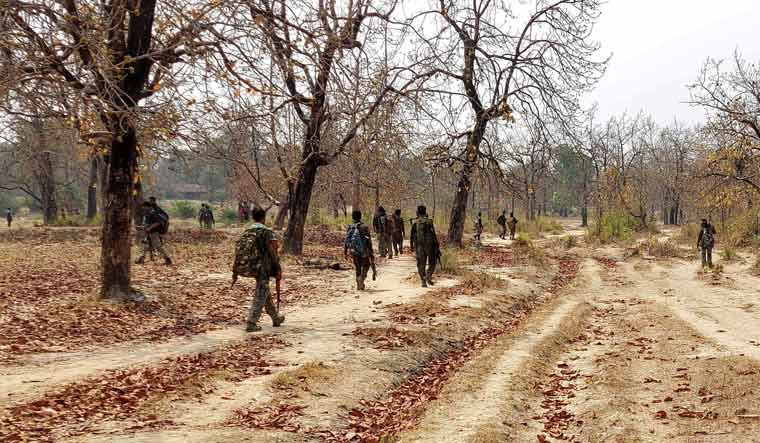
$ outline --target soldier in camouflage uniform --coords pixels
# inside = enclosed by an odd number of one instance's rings
[[[433,284],[432,278],[440,252],[438,241],[433,222],[427,215],[425,206],[419,206],[417,210],[417,218],[411,228],[411,250],[415,252],[418,270],[423,288]]]
[[[474,237],[478,244],[479,242],[480,244],[483,230],[482,214],[483,213],[479,212],[475,223],[475,235]]]
[[[401,209],[396,209],[391,217],[391,238],[393,250],[397,256],[401,255],[403,252],[403,245],[405,234],[404,220],[401,216]]]
[[[697,242],[698,249],[701,249],[701,254],[702,266],[711,268],[713,267],[712,258],[712,252],[714,247],[716,230],[713,225],[709,223],[707,219],[702,219],[700,230]]]
[[[506,215],[506,211],[503,211],[499,217],[497,219],[497,223],[501,228],[501,233],[499,234],[499,238],[502,239],[506,239],[506,234],[507,228],[506,224],[507,222]]]
[[[378,239],[379,252],[380,256],[386,258],[390,254],[390,258],[392,258],[392,250],[389,250],[389,230],[387,214],[383,206],[379,206],[376,214],[373,219],[373,227]]]
[[[168,266],[172,264],[172,260],[164,248],[163,244],[163,240],[160,233],[161,225],[161,215],[162,211],[155,202],[155,198],[151,197],[151,201],[146,201],[142,203],[143,214],[143,223],[142,227],[145,237],[142,242],[142,249],[140,257],[136,260],[135,264],[143,264],[145,260],[146,255],[150,254],[152,260],[154,252],[158,252],[158,254],[164,258],[165,264]]]
[[[261,243],[265,250],[260,252],[265,258],[261,273],[256,279],[256,286],[248,316],[246,332],[254,332],[262,330],[259,323],[263,308],[271,318],[274,327],[278,327],[285,321],[285,316],[280,314],[272,300],[269,280],[273,277],[279,281],[282,277],[282,270],[278,253],[278,243],[273,231],[264,224],[266,213],[263,208],[255,207],[252,211],[252,216],[254,223],[249,229],[260,229]]]
[[[353,224],[349,226],[344,243],[344,255],[347,259],[350,252],[354,265],[356,274],[357,290],[365,290],[365,281],[368,273],[374,262],[374,255],[369,227],[361,222],[362,214],[360,210],[354,210],[352,213]]]

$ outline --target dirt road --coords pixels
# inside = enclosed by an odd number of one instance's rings
[[[130,442],[371,442],[384,435],[394,442],[760,442],[760,362],[760,311],[756,308],[759,282],[741,263],[728,265],[722,274],[701,274],[695,263],[681,260],[624,259],[624,249],[571,244],[552,237],[528,247],[488,238],[473,259],[472,270],[439,280],[434,288],[419,288],[411,256],[382,263],[379,281],[370,283],[368,292],[355,292],[349,272],[337,273],[332,286],[338,295],[327,302],[289,305],[286,327],[257,334],[243,334],[241,324],[158,343],[130,342],[67,353],[30,355],[22,364],[1,367],[2,441]]]

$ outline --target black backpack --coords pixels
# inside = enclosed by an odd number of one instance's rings
[[[164,235],[168,233],[169,225],[169,216],[164,210],[157,206],[154,209],[157,220],[159,224],[158,233]]]

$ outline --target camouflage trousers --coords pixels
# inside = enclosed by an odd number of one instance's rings
[[[142,245],[141,255],[138,260],[145,260],[146,255],[150,254],[151,258],[153,258],[153,253],[156,252],[164,259],[170,259],[169,255],[168,255],[163,246],[162,239],[158,233],[153,232],[146,235],[146,238],[142,240],[141,247]]]
[[[430,281],[435,270],[437,257],[434,251],[427,251],[421,248],[416,248],[416,254],[417,266],[419,275],[423,283]]]
[[[712,247],[701,247],[701,256],[702,266],[704,267],[706,266],[711,268],[713,267],[712,258]]]
[[[274,320],[278,317],[278,312],[276,307],[272,300],[269,283],[269,279],[262,279],[256,279],[256,285],[249,311],[249,314],[247,322],[249,324],[258,324],[263,310],[265,309],[267,314]]]
[[[365,287],[365,282],[368,273],[371,267],[371,262],[369,257],[363,257],[353,256],[353,262],[355,267],[357,287],[358,290],[363,290]]]
[[[393,256],[393,251],[390,243],[390,239],[388,234],[384,233],[378,233],[377,235],[378,239],[379,251],[381,257],[385,257],[392,258]]]

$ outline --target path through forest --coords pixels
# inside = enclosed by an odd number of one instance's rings
[[[726,264],[722,273],[702,273],[694,261],[635,256],[619,246],[591,247],[552,237],[537,241],[534,262],[515,262],[517,244],[487,237],[470,270],[455,278],[441,278],[433,288],[419,288],[412,256],[383,261],[378,281],[368,283],[368,292],[354,291],[352,272],[335,273],[332,288],[338,295],[325,300],[286,305],[287,321],[283,328],[266,327],[262,334],[244,334],[241,324],[162,342],[131,342],[68,353],[30,354],[16,365],[1,367],[0,400],[9,411],[33,418],[39,428],[51,427],[32,440],[82,442],[373,442],[371,435],[393,433],[399,442],[662,442],[748,442],[760,440],[760,398],[755,391],[760,379],[760,310],[756,309],[760,279],[750,276],[745,262]],[[568,224],[566,231],[575,235],[577,228]]]

